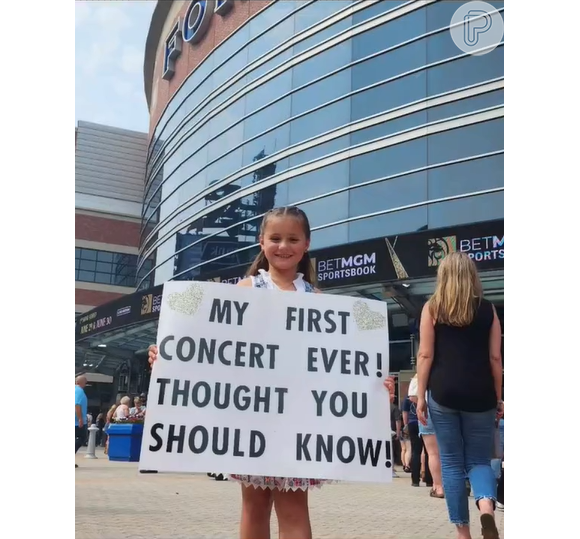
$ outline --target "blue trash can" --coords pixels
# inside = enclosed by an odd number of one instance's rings
[[[108,456],[110,461],[115,461],[138,462],[140,458],[141,445],[143,434],[143,423],[111,423],[108,430],[109,442]]]

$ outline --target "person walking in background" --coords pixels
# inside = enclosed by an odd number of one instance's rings
[[[97,446],[101,446],[103,442],[104,436],[105,418],[105,414],[104,412],[100,412],[97,416],[96,421],[96,425],[99,429],[96,436],[96,444]]]
[[[480,515],[483,539],[499,539],[494,515],[496,500],[496,480],[491,464],[494,448],[496,414],[503,415],[502,386],[501,329],[494,306],[483,298],[483,290],[474,261],[466,253],[456,252],[446,256],[439,265],[435,292],[423,308],[420,326],[420,343],[418,355],[418,397],[417,412],[419,421],[425,426],[430,415],[439,445],[444,490],[450,521],[457,526],[457,539],[471,539],[468,500],[465,483],[467,473]]]
[[[75,391],[75,455],[85,442],[87,429],[86,424],[88,401],[84,389],[87,383],[87,379],[85,375],[81,375],[76,378]],[[75,462],[75,468],[79,467]]]
[[[395,464],[401,461],[401,465],[403,465],[401,457],[401,433],[402,429],[401,420],[401,412],[398,405],[394,401],[396,397],[393,393],[390,397],[390,421],[393,455],[393,460]],[[396,473],[395,466],[393,466],[393,477],[397,479],[398,475]]]
[[[421,465],[423,449],[423,444],[419,435],[419,431],[418,420],[416,410],[416,405],[407,394],[402,407],[403,423],[407,430],[409,435],[411,446],[411,482],[413,487],[419,487],[421,479]],[[424,480],[428,487],[433,487],[433,481],[429,471],[428,460],[428,455],[425,454]]]
[[[419,435],[426,455],[425,464],[425,474],[428,467],[433,483],[433,486],[430,492],[430,497],[440,498],[444,498],[444,491],[442,483],[441,469],[439,451],[434,429],[430,417],[428,417],[426,426],[418,421],[419,431]],[[410,382],[408,393],[410,400],[417,400],[418,379],[416,374]]]
[[[109,441],[108,432],[110,425],[114,420],[114,417],[116,410],[120,403],[115,403],[117,404],[113,404],[107,413],[106,416],[104,431],[105,435],[105,447],[104,454],[107,455],[108,451]]]

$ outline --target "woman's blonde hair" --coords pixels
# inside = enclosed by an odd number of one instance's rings
[[[129,396],[125,396],[121,399],[120,403],[124,405],[129,405],[131,402],[131,400]]]
[[[482,285],[474,262],[467,254],[459,252],[454,252],[446,256],[440,263],[438,268],[436,288],[428,303],[431,316],[435,322],[453,326],[462,327],[471,324],[481,301],[483,294]]]

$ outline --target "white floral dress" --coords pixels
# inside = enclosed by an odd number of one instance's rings
[[[231,474],[227,477],[248,486],[252,485],[257,488],[287,490],[305,490],[317,487],[320,488],[322,484],[332,482],[324,479],[294,478],[265,476],[247,475]],[[268,272],[264,270],[259,270],[259,275],[252,278],[252,286],[256,288],[277,289]],[[298,273],[294,285],[297,292],[304,292],[311,293],[315,292],[314,287],[303,279],[303,274]]]

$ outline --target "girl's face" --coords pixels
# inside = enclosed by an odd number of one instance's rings
[[[297,267],[304,254],[309,248],[310,242],[306,237],[303,226],[299,219],[291,216],[277,216],[268,218],[263,236],[260,237],[260,244],[266,258],[270,266],[280,271],[286,271]]]

